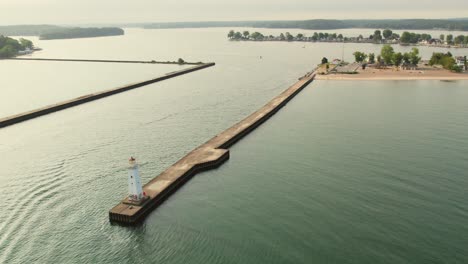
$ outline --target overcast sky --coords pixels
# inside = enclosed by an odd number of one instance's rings
[[[391,18],[441,18],[468,17],[468,0],[343,0],[197,0],[0,0],[0,24],[70,24],[103,23],[149,22],[180,21],[273,20],[294,20],[324,18],[346,19]]]

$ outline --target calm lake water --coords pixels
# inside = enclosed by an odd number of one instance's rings
[[[128,29],[126,36],[75,40],[35,41],[43,50],[32,57],[50,57],[160,60],[213,61],[218,64],[214,67],[46,116],[0,130],[0,199],[4,208],[0,214],[0,263],[468,263],[468,226],[468,82],[412,81],[315,81],[270,120],[231,149],[231,159],[219,169],[197,175],[148,217],[141,227],[127,228],[108,224],[108,211],[126,195],[126,160],[132,155],[138,158],[144,183],[148,181],[193,149],[257,109],[296,81],[298,77],[313,68],[322,57],[340,58],[343,48],[341,44],[230,42],[226,40],[227,29],[157,30]],[[6,74],[0,78],[0,116],[6,116],[84,94],[158,76],[181,68],[177,66],[0,61],[0,66]],[[344,49],[349,60],[353,51],[377,52],[382,46],[346,44]],[[438,49],[421,47],[421,52],[425,58]],[[349,34],[370,34],[370,30],[357,29]],[[286,30],[258,30],[276,35]],[[462,55],[466,50],[452,49],[452,53]],[[403,51],[411,47],[395,47]]]

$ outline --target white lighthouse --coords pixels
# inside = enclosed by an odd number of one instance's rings
[[[133,202],[138,203],[145,199],[146,194],[143,191],[142,187],[141,180],[138,169],[138,165],[135,158],[131,157],[129,160],[130,165],[129,169],[128,182],[128,199]]]

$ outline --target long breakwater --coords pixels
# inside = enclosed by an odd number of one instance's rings
[[[141,222],[152,210],[156,208],[173,193],[192,177],[199,172],[216,168],[229,159],[230,155],[228,148],[252,131],[272,116],[286,104],[315,78],[315,73],[309,73],[302,77],[298,81],[258,110],[240,122],[216,136],[204,144],[195,149],[159,175],[143,186],[143,190],[150,197],[147,201],[141,205],[132,205],[128,203],[128,197],[109,211],[109,215],[110,221],[126,225],[132,225]]]
[[[38,117],[86,103],[104,98],[113,95],[148,85],[154,83],[172,78],[210,67],[215,65],[215,63],[206,63],[192,67],[169,73],[165,75],[152,79],[116,88],[82,96],[69,100],[61,102],[30,111],[7,117],[0,119],[0,128],[6,127]]]

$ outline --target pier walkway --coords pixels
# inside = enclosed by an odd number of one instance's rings
[[[148,64],[164,64],[187,65],[201,65],[205,63],[200,62],[186,62],[180,63],[177,61],[157,61],[153,60],[149,61],[129,60],[109,60],[87,59],[69,59],[47,58],[21,58],[16,57],[12,58],[6,58],[2,60],[8,60],[31,61],[45,61],[68,62],[84,62],[107,63],[125,63]]]
[[[173,165],[149,182],[143,186],[143,190],[150,198],[143,204],[139,206],[133,205],[129,205],[127,198],[109,211],[110,222],[115,222],[126,225],[136,224],[144,219],[146,215],[159,205],[194,175],[202,171],[216,168],[229,159],[229,152],[228,148],[234,144],[272,116],[305,87],[315,78],[315,72],[301,77],[298,81],[264,106],[240,122],[216,136],[204,144],[195,149]]]
[[[141,87],[154,83],[172,78],[210,67],[215,65],[215,63],[207,63],[192,67],[169,73],[165,75],[152,79],[137,83],[126,85],[125,86],[83,96],[77,97],[77,98],[58,103],[41,108],[0,119],[0,128],[9,126],[35,118],[72,107],[100,99],[106,97]]]

